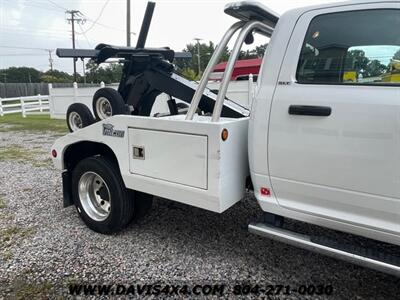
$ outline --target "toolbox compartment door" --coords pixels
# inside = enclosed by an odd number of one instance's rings
[[[208,146],[208,137],[204,135],[198,135],[174,132],[134,128],[129,128],[129,163],[131,173],[166,181],[207,190]]]

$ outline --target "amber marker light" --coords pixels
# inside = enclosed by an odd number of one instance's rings
[[[222,140],[225,141],[228,139],[229,133],[227,129],[223,129],[221,135]]]

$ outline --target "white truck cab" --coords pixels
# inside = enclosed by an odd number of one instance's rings
[[[263,68],[250,120],[249,141],[250,168],[256,196],[264,210],[343,231],[348,231],[392,243],[400,244],[400,167],[399,162],[400,148],[399,115],[400,82],[386,82],[382,80],[392,59],[396,54],[400,57],[400,1],[352,1],[294,10],[282,16],[275,30],[264,59]],[[264,197],[259,193],[262,186],[271,190],[271,197]],[[358,72],[353,81],[345,81],[346,73]],[[360,64],[372,67],[370,71],[361,68]],[[372,64],[380,65],[382,69],[375,69]]]
[[[400,59],[400,1],[357,0],[292,10],[280,16],[258,3],[244,1],[227,5],[225,12],[239,19],[225,34],[212,57],[197,88],[186,115],[165,116],[159,118],[128,115],[116,115],[69,134],[57,140],[52,149],[54,165],[63,171],[64,205],[75,204],[80,215],[89,227],[103,233],[115,232],[126,226],[135,217],[147,210],[154,195],[221,213],[242,199],[247,187],[252,186],[257,200],[266,216],[264,221],[249,225],[249,230],[254,233],[394,274],[400,274],[400,258],[387,255],[373,255],[331,243],[322,243],[311,237],[288,231],[281,226],[284,217],[290,218],[400,246],[400,81],[393,63]],[[259,32],[271,38],[263,62],[251,111],[238,118],[220,117],[233,68],[243,42],[252,32]],[[208,80],[224,48],[235,32],[239,33],[216,98],[212,115],[198,115],[198,108]]]

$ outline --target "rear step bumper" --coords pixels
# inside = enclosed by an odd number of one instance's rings
[[[301,248],[319,253],[339,259],[365,267],[371,268],[382,272],[391,274],[396,276],[400,276],[400,266],[381,261],[335,248],[326,246],[312,241],[310,236],[299,234],[291,231],[260,223],[258,224],[253,223],[249,225],[249,232],[288,244]]]

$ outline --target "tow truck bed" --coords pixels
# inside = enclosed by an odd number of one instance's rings
[[[247,151],[247,140],[248,118],[233,119],[223,118],[218,122],[210,122],[211,117],[201,116],[196,116],[193,121],[184,121],[185,115],[180,115],[158,118],[119,115],[109,118],[58,139],[52,148],[63,155],[59,155],[54,161],[57,168],[65,170],[64,159],[70,145],[78,145],[80,141],[100,143],[109,147],[116,157],[125,186],[128,188],[155,195],[219,213],[224,211],[244,197],[246,179],[249,175]],[[221,135],[223,130],[227,130],[228,138],[224,141]]]

